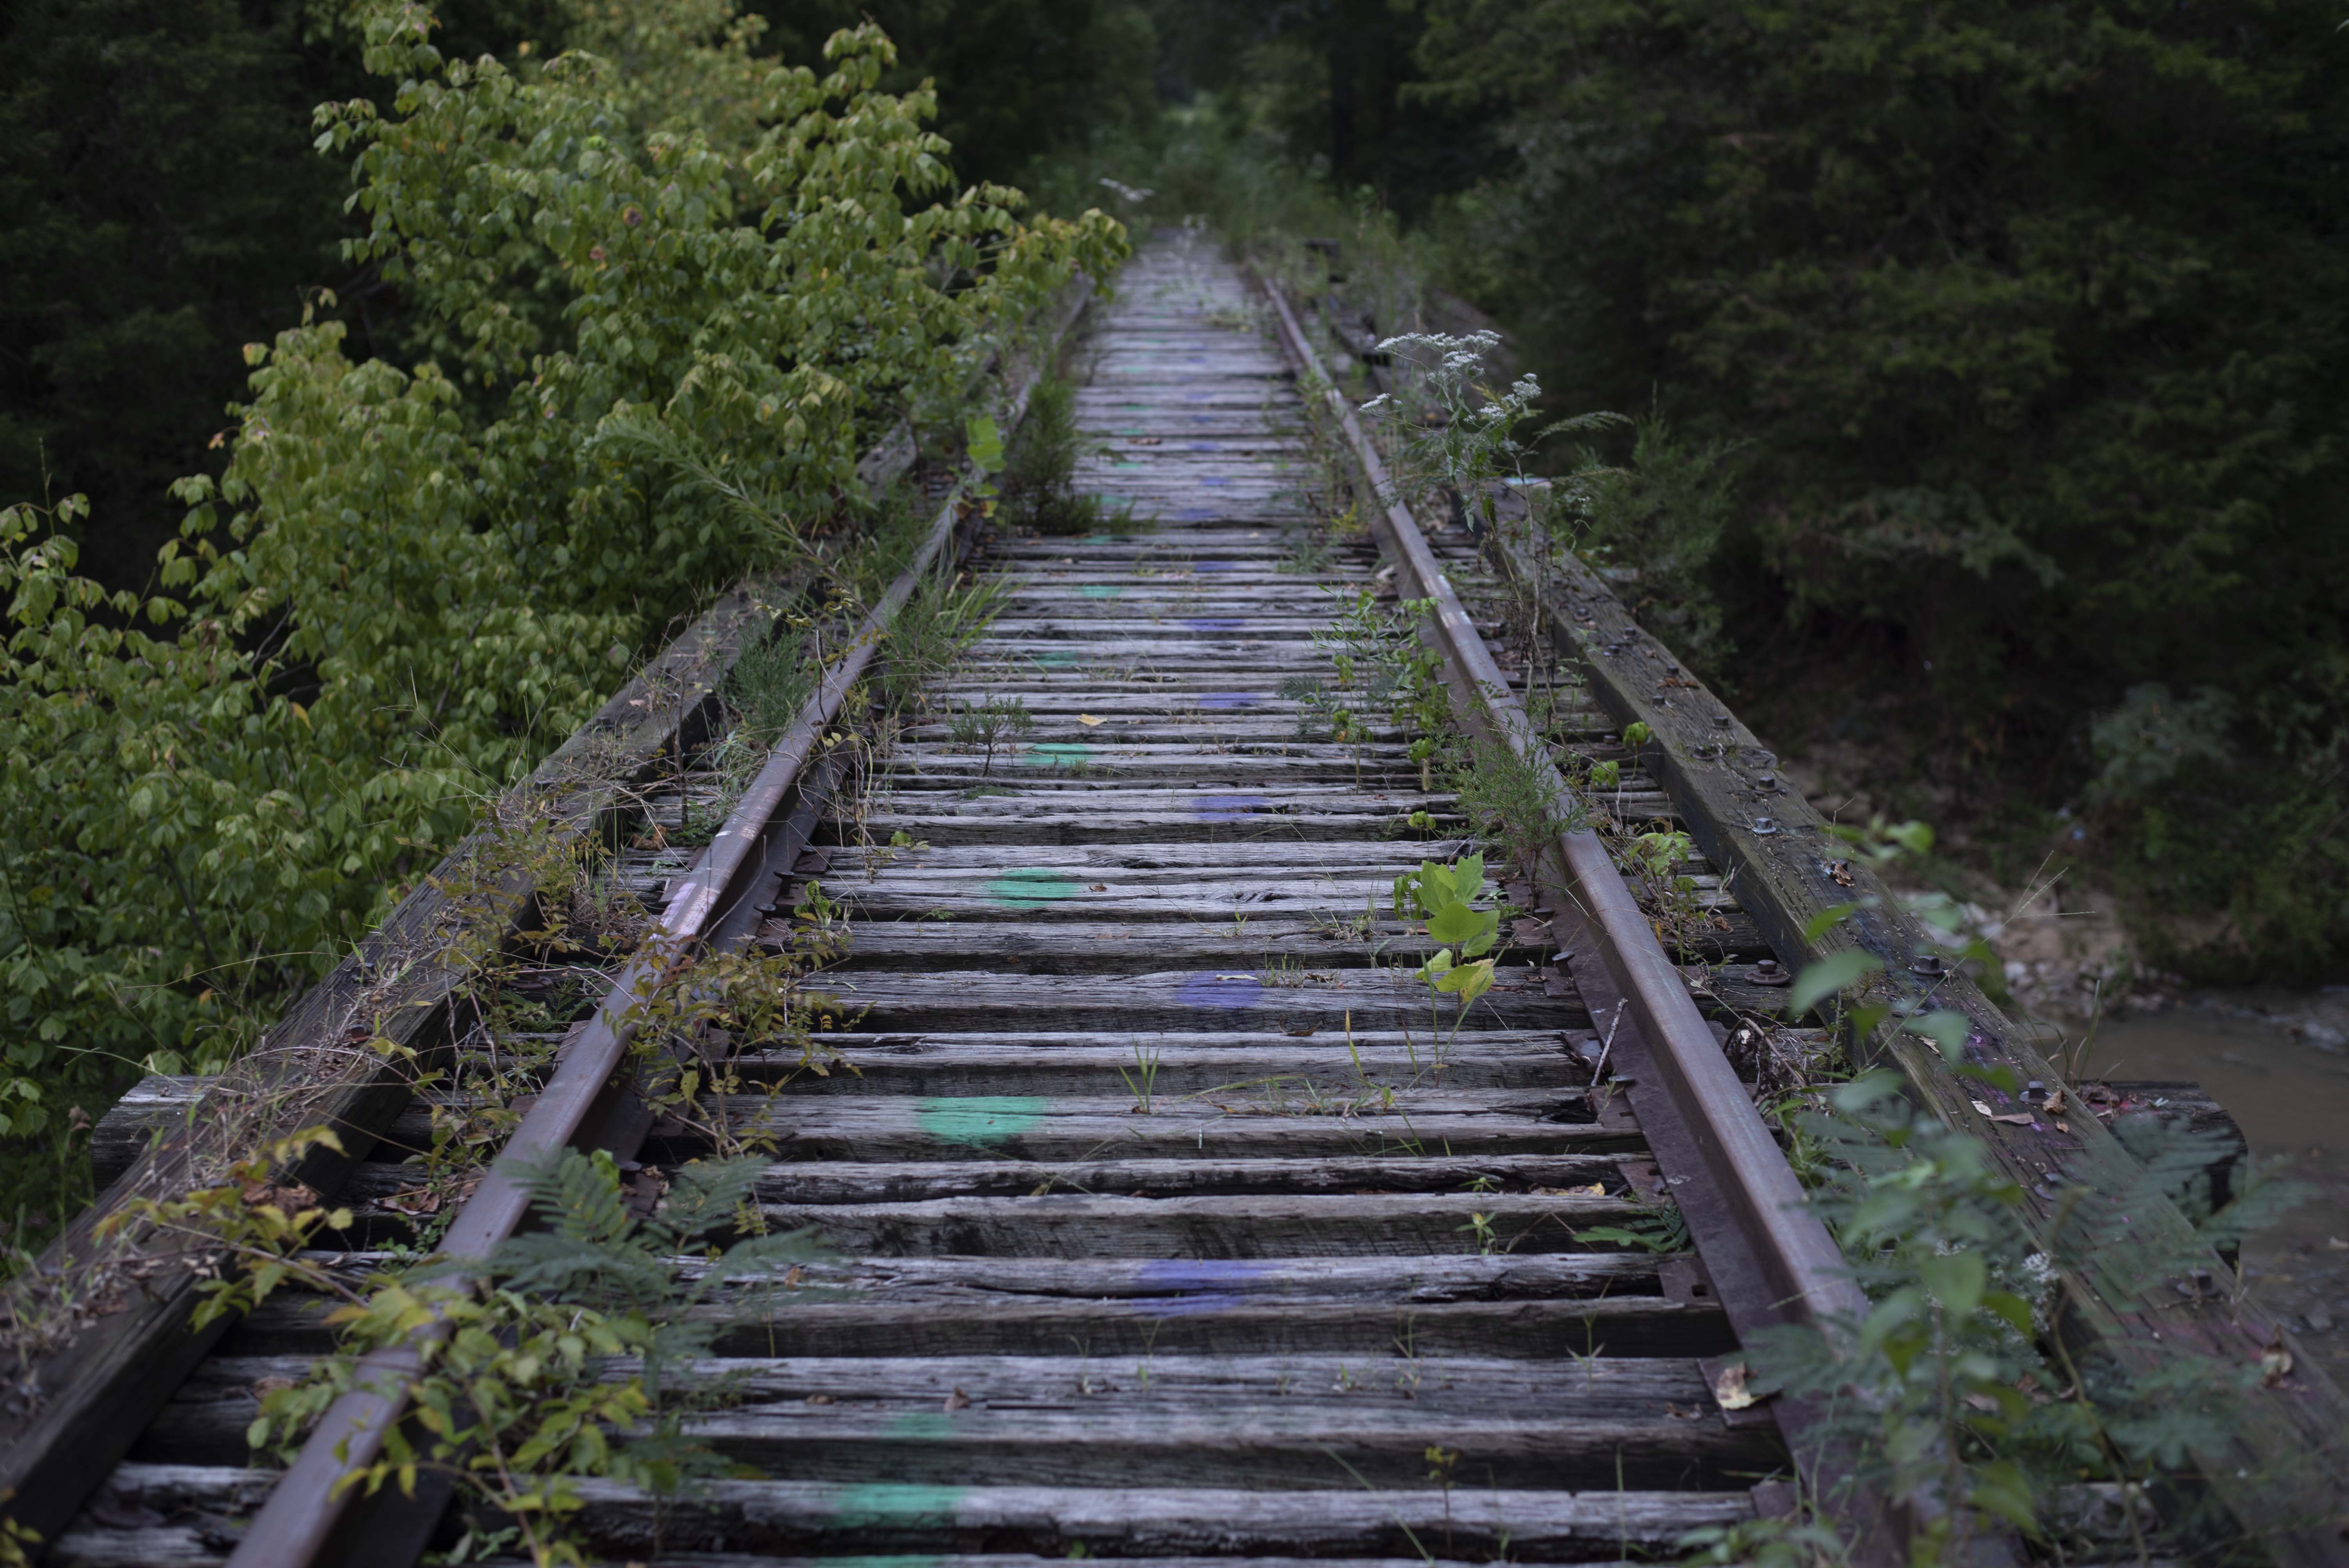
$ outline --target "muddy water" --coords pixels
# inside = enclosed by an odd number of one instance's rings
[[[2272,1228],[2246,1243],[2245,1274],[2258,1298],[2288,1321],[2309,1353],[2324,1361],[2337,1379],[2349,1377],[2349,1046],[2344,1046],[2340,1015],[2349,1012],[2349,993],[2337,991],[2293,996],[2209,995],[2160,1015],[2106,1023],[2099,1031],[2090,1056],[2090,1075],[2117,1079],[2195,1080],[2235,1118],[2256,1156],[2285,1161],[2288,1175],[2311,1188],[2307,1199]]]

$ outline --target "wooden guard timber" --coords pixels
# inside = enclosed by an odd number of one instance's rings
[[[1146,247],[1089,323],[1085,481],[1138,520],[1086,536],[978,540],[972,568],[1009,581],[1009,605],[898,736],[874,792],[851,803],[810,768],[737,810],[764,885],[733,882],[688,940],[776,941],[751,915],[813,880],[849,911],[854,944],[825,984],[862,1014],[836,1040],[854,1068],[744,1103],[781,1141],[759,1198],[777,1227],[816,1226],[837,1253],[802,1298],[718,1344],[743,1397],[702,1422],[719,1451],[764,1473],[676,1503],[589,1481],[583,1531],[613,1560],[708,1564],[912,1554],[968,1568],[1023,1568],[1082,1551],[1148,1561],[1588,1563],[1669,1554],[1684,1532],[1781,1507],[1790,1456],[1771,1405],[1724,1409],[1713,1383],[1763,1290],[1775,1310],[1815,1285],[1826,1310],[1848,1307],[1806,1240],[1756,1241],[1752,1147],[1725,1163],[1720,1093],[1657,1096],[1705,997],[1655,993],[1661,952],[1609,926],[1597,868],[1561,866],[1511,895],[1550,916],[1507,934],[1494,986],[1457,1025],[1409,972],[1432,944],[1387,908],[1395,874],[1465,844],[1455,799],[1428,791],[1393,730],[1351,744],[1301,740],[1283,678],[1328,671],[1310,638],[1348,594],[1388,588],[1367,541],[1303,569],[1286,534],[1312,527],[1301,391],[1240,273],[1188,234]],[[309,1455],[285,1486],[246,1460],[257,1384],[301,1374],[332,1346],[317,1299],[283,1291],[211,1346],[146,1330],[144,1402],[50,1407],[87,1483],[8,1458],[0,1474],[48,1477],[55,1562],[104,1564],[412,1563],[443,1499],[326,1506]],[[1484,653],[1507,586],[1465,532],[1421,542],[1406,513],[1388,530],[1406,582],[1431,570],[1455,590],[1454,678],[1487,700],[1525,680]],[[421,1135],[420,1107],[374,1111],[382,1143],[336,1178],[369,1246],[406,1234],[401,1158]],[[1661,721],[1661,789],[1630,774],[1627,811],[1683,821],[1721,871],[1748,863]],[[1717,958],[1805,957],[1796,903],[1728,895],[1701,864],[1722,927]],[[1647,1214],[1661,1186],[1687,1212],[1703,1261],[1591,1247],[1577,1233]],[[605,1099],[568,1133],[657,1166],[704,1150]],[[952,742],[954,707],[1016,696],[1035,731],[988,757]],[[1637,710],[1600,669],[1596,707],[1568,721],[1596,748]],[[1601,1040],[1630,1054],[1630,1102],[1591,1083]],[[1616,612],[1590,583],[1567,610]]]

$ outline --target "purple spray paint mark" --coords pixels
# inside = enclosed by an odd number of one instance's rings
[[[1182,624],[1187,628],[1195,631],[1210,632],[1237,631],[1243,627],[1245,623],[1241,618],[1223,617],[1186,617]]]
[[[1248,1297],[1230,1293],[1205,1293],[1181,1296],[1138,1299],[1132,1303],[1133,1309],[1141,1315],[1158,1319],[1212,1315],[1238,1308],[1247,1304]]]
[[[1252,1299],[1247,1292],[1231,1289],[1277,1274],[1278,1264],[1243,1260],[1192,1260],[1166,1259],[1147,1263],[1137,1274],[1137,1284],[1169,1295],[1133,1302],[1135,1310],[1149,1316],[1161,1318],[1211,1314],[1238,1308]]]
[[[1277,1273],[1281,1265],[1270,1261],[1226,1259],[1168,1259],[1147,1260],[1136,1273],[1137,1283],[1152,1289],[1174,1292],[1204,1288],[1223,1288],[1247,1283]]]
[[[1257,707],[1262,698],[1257,694],[1239,692],[1202,694],[1198,704],[1204,709],[1223,710]]]
[[[1175,520],[1181,521],[1215,521],[1221,514],[1214,508],[1187,507],[1179,509],[1174,513]]]
[[[1251,796],[1207,796],[1198,800],[1194,807],[1195,820],[1210,822],[1238,820],[1253,812],[1268,809],[1271,803],[1267,798]]]
[[[1179,988],[1175,1001],[1182,1006],[1226,1011],[1244,1010],[1254,1006],[1261,999],[1262,986],[1254,975],[1202,971],[1189,976]]]
[[[1238,564],[1235,562],[1216,560],[1194,562],[1192,570],[1196,573],[1231,572],[1238,569]]]

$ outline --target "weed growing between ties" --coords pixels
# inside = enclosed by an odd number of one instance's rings
[[[965,704],[948,720],[949,736],[955,745],[983,753],[982,776],[989,774],[998,749],[1009,751],[1033,731],[1034,718],[1020,696],[993,696],[978,705]]]
[[[1406,601],[1384,607],[1370,591],[1331,592],[1345,605],[1330,624],[1311,633],[1312,645],[1330,656],[1336,678],[1333,684],[1305,676],[1284,677],[1278,695],[1301,706],[1297,732],[1301,740],[1330,740],[1354,748],[1358,765],[1374,725],[1402,726],[1408,730],[1425,728],[1447,703],[1438,678],[1438,657],[1416,638],[1415,620],[1432,606],[1432,601]],[[1422,762],[1423,782],[1432,748],[1414,748],[1413,759]]]
[[[1414,975],[1435,992],[1455,996],[1454,1036],[1469,1006],[1495,983],[1495,960],[1487,955],[1495,943],[1505,912],[1475,909],[1472,901],[1482,897],[1485,880],[1484,857],[1471,854],[1448,866],[1424,860],[1417,870],[1395,878],[1392,904],[1398,919],[1424,918],[1430,938],[1442,945]]]
[[[252,1447],[285,1463],[336,1398],[367,1384],[366,1357],[404,1344],[436,1317],[452,1330],[429,1346],[414,1401],[416,1430],[396,1429],[381,1460],[356,1471],[351,1484],[371,1495],[388,1484],[412,1493],[420,1474],[438,1474],[453,1483],[469,1525],[463,1555],[522,1549],[539,1565],[587,1561],[569,1527],[582,1478],[605,1478],[673,1498],[731,1469],[691,1433],[692,1417],[726,1402],[728,1388],[692,1369],[729,1322],[771,1313],[789,1272],[818,1255],[809,1233],[763,1235],[752,1195],[765,1161],[747,1159],[681,1167],[654,1218],[636,1214],[611,1157],[567,1150],[524,1173],[539,1229],[504,1243],[484,1268],[479,1289],[448,1281],[459,1265],[440,1262],[385,1279],[367,1296],[333,1314],[341,1346],[300,1385],[268,1392],[248,1435]],[[744,1237],[721,1250],[718,1240],[730,1233]]]
[[[772,1097],[802,1075],[828,1076],[835,1069],[854,1071],[824,1036],[849,1026],[853,1013],[836,995],[814,987],[813,976],[845,952],[849,938],[839,908],[812,879],[802,884],[789,934],[766,939],[756,949],[701,955],[630,1010],[639,1026],[631,1047],[644,1097],[661,1117],[662,1136],[706,1146],[722,1158],[777,1152],[761,1111]]]
[[[1074,484],[1081,439],[1076,412],[1076,384],[1056,375],[1040,380],[1031,393],[1025,417],[1012,442],[1000,478],[1005,519],[1011,526],[1046,536],[1079,535],[1131,525],[1130,510],[1110,511],[1099,496],[1078,493]]]

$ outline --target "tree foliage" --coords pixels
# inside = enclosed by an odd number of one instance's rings
[[[33,1132],[143,1065],[171,1071],[216,1065],[376,919],[496,790],[586,717],[673,621],[745,570],[838,551],[863,501],[854,466],[863,445],[896,418],[946,408],[994,340],[1080,267],[1104,272],[1123,251],[1123,232],[1102,217],[1022,223],[1019,193],[993,185],[954,191],[930,93],[881,91],[894,46],[870,25],[834,35],[819,70],[757,57],[758,25],[716,0],[578,5],[557,58],[444,56],[422,5],[369,0],[357,12],[378,96],[320,107],[316,146],[350,162],[363,230],[346,253],[398,286],[424,354],[411,365],[349,356],[347,326],[317,312],[244,355],[253,370],[220,472],[181,481],[187,521],[162,554],[160,594],[109,593],[76,573],[77,502],[0,513],[0,587],[10,596],[5,671],[0,671],[0,1000],[8,1027],[0,1132]]]
[[[2349,114],[2337,15],[2301,0],[2236,0],[2189,8],[2105,1],[1946,9],[1881,0],[1692,5],[1680,0],[1426,0],[1420,94],[1500,126],[1514,163],[1447,211],[1448,248],[1467,290],[1526,329],[1537,363],[1562,367],[1578,406],[1643,407],[1657,392],[1689,440],[1740,442],[1741,495],[1718,558],[1734,638],[1771,639],[1773,615],[1826,637],[1871,639],[1950,781],[2018,779],[2048,806],[2084,798],[2096,717],[2146,681],[2226,694],[2236,717],[2226,749],[2134,794],[2116,773],[2100,797],[2107,842],[2153,898],[2231,915],[2217,951],[2304,968],[2349,952],[2349,906],[2339,898],[2349,661],[2337,607],[2349,583],[2349,540],[2333,517],[2344,473],[2344,202],[2337,175]]]
[[[316,102],[365,90],[357,40],[348,30],[320,26],[336,6],[325,0],[24,0],[0,12],[0,139],[11,151],[0,169],[0,498],[85,493],[92,499],[81,569],[110,586],[149,586],[157,546],[177,528],[168,485],[197,465],[239,383],[235,346],[284,325],[307,287],[332,283],[357,332],[388,328],[398,302],[378,281],[338,260],[346,172],[306,149],[305,130]],[[555,0],[447,0],[443,45],[466,57],[554,34]]]

